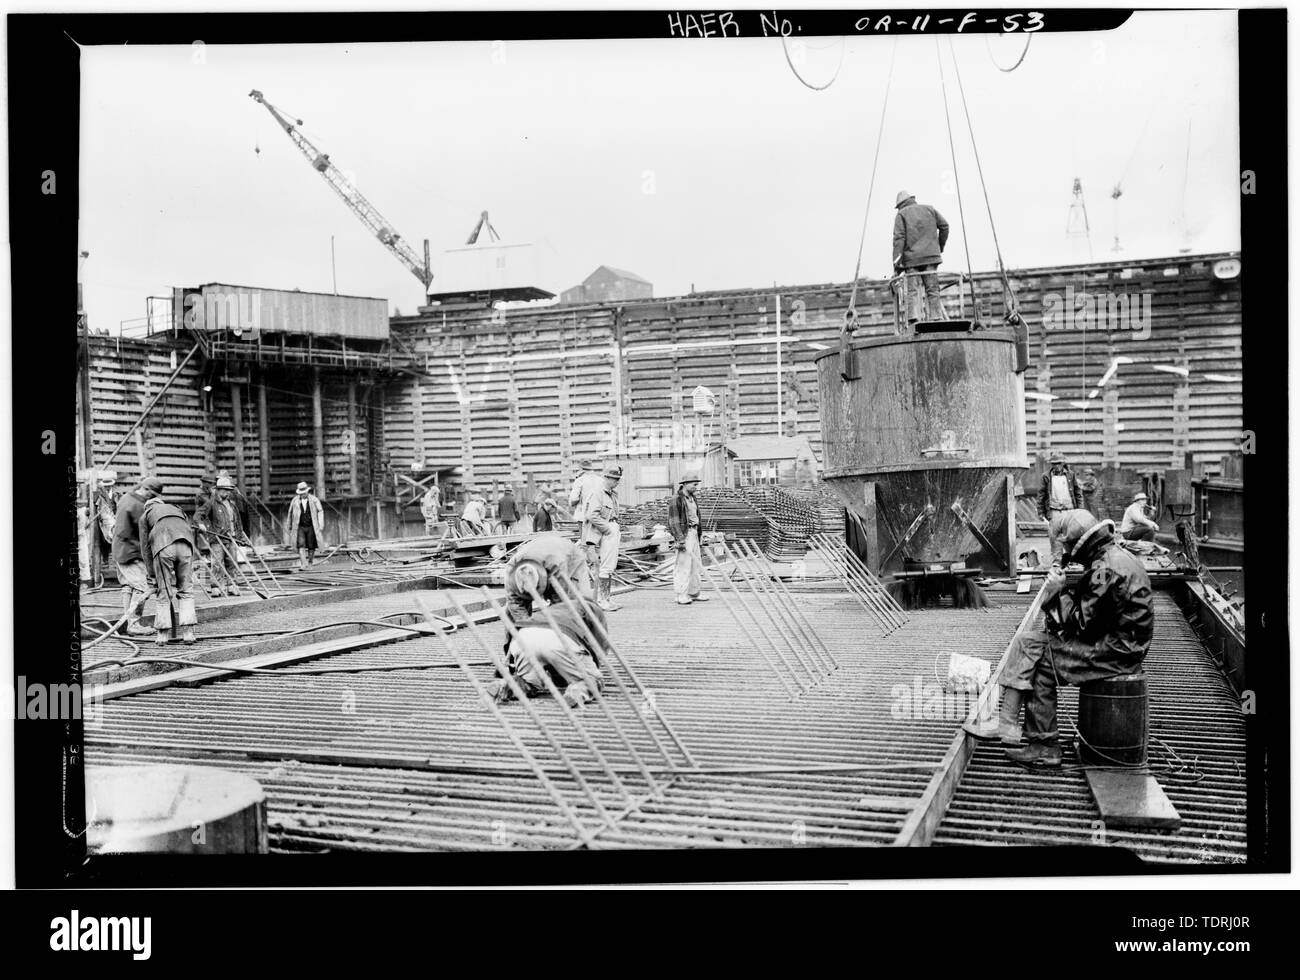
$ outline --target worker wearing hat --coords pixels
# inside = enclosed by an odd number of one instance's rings
[[[154,588],[155,643],[164,644],[170,639],[173,621],[182,629],[184,643],[195,643],[194,626],[197,621],[192,589],[194,553],[195,549],[191,527],[183,512],[160,495],[152,497],[146,502],[140,521],[140,541],[143,560],[152,572]]]
[[[299,568],[304,569],[310,567],[324,532],[323,506],[306,482],[301,482],[297,485],[294,497],[290,504],[287,525],[287,532],[290,545],[297,548],[299,556]]]
[[[587,548],[588,562],[597,584],[597,606],[606,611],[616,611],[621,608],[612,601],[612,577],[618,561],[620,536],[620,529],[616,519],[618,510],[616,489],[622,477],[622,467],[609,463],[600,473],[600,486],[586,491],[578,506],[583,516],[580,541]]]
[[[1049,541],[1051,548],[1052,559],[1055,563],[1061,559],[1062,551],[1061,545],[1052,534],[1052,517],[1069,510],[1080,508],[1081,502],[1077,482],[1063,454],[1054,450],[1049,457],[1049,466],[1042,476],[1037,501],[1040,516],[1049,523]]]
[[[117,488],[116,472],[109,470],[99,471],[93,501],[91,515],[91,539],[97,565],[101,568],[109,564],[112,557],[112,546],[117,510],[123,494]]]
[[[141,549],[140,520],[147,502],[153,497],[160,495],[164,488],[163,480],[150,476],[121,498],[115,518],[112,553],[117,569],[117,577],[122,586],[125,631],[128,636],[150,636],[154,631],[141,623],[144,605],[152,589],[151,584],[152,573],[144,560]]]
[[[903,190],[896,195],[896,214],[893,233],[893,265],[895,275],[919,275],[926,302],[926,319],[939,320],[943,316],[937,272],[949,234],[949,226],[941,214],[932,206],[919,204],[910,192]],[[910,321],[921,319],[913,304],[909,303],[908,317]]]
[[[676,603],[683,605],[709,600],[701,592],[700,570],[701,564],[700,531],[700,515],[696,494],[701,481],[700,475],[694,471],[686,471],[678,482],[677,490],[669,504],[668,513],[668,526],[676,553],[673,576]]]
[[[603,486],[600,469],[591,459],[581,459],[577,461],[580,472],[572,484],[568,501],[571,513],[574,520],[582,521],[583,517],[581,509],[583,501],[589,492],[600,490]]]
[[[198,531],[207,535],[210,551],[211,591],[214,596],[220,596],[223,590],[228,597],[241,595],[237,580],[241,573],[237,560],[237,546],[249,543],[233,496],[235,489],[233,480],[226,474],[217,477],[214,491],[205,508],[195,515],[195,526]]]
[[[505,484],[497,503],[498,533],[506,534],[512,530],[519,518],[518,508],[511,485]]]
[[[1151,643],[1153,620],[1151,581],[1139,560],[1117,544],[1113,521],[1098,520],[1088,511],[1073,508],[1053,517],[1054,536],[1062,542],[1065,560],[1077,562],[1084,568],[1081,578],[1070,587],[1061,568],[1053,567],[1043,588],[1042,618],[1015,638],[1000,676],[1003,697],[998,728],[1009,759],[1033,768],[1057,768],[1063,759],[1057,731],[1056,706],[1058,683],[1077,684],[1139,672]],[[1015,747],[1017,715],[1022,701],[1025,705],[1024,745]]]
[[[585,549],[559,533],[543,533],[532,538],[516,550],[505,570],[506,610],[512,621],[521,622],[535,613],[533,593],[537,593],[550,603],[564,605],[564,595],[595,599],[595,592]]]
[[[553,530],[556,516],[557,505],[550,490],[545,490],[533,518],[533,531],[538,532],[548,532]]]
[[[1119,530],[1120,535],[1127,540],[1139,541],[1144,540],[1154,540],[1155,532],[1160,529],[1158,523],[1147,517],[1148,498],[1146,493],[1140,491],[1135,494],[1131,503],[1124,512]]]

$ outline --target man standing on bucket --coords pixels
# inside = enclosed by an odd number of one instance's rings
[[[311,565],[324,532],[323,506],[320,501],[312,492],[306,482],[301,482],[297,485],[295,497],[290,505],[288,523],[288,532],[290,540],[295,542],[299,555],[299,567],[305,569]]]
[[[700,516],[696,493],[701,481],[698,473],[688,470],[679,482],[677,491],[669,504],[668,513],[668,525],[676,552],[673,576],[676,604],[687,605],[697,601],[708,601],[708,597],[701,595],[700,568],[701,561],[700,534]]]
[[[1150,579],[1139,560],[1118,545],[1112,520],[1097,521],[1088,511],[1072,509],[1052,518],[1054,536],[1062,542],[1065,561],[1078,561],[1085,570],[1076,584],[1068,587],[1061,568],[1053,568],[1044,584],[1041,624],[1035,622],[1015,640],[1001,675],[1002,703],[996,730],[1009,759],[1032,768],[1055,768],[1061,766],[1062,754],[1057,731],[1057,683],[1076,684],[1139,672],[1152,638],[1153,615]],[[1016,724],[1022,699],[1025,703],[1024,745],[1019,747]],[[994,731],[966,729],[981,737],[993,737]]]

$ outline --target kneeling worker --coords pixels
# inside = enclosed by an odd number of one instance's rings
[[[1021,700],[1025,700],[1024,746],[1005,748],[1009,759],[1035,768],[1060,766],[1062,757],[1057,730],[1057,687],[1060,682],[1074,685],[1139,672],[1152,638],[1153,612],[1150,580],[1140,561],[1117,544],[1112,520],[1097,521],[1090,512],[1074,508],[1052,518],[1054,536],[1063,544],[1064,560],[1081,563],[1085,572],[1075,585],[1067,587],[1064,572],[1054,566],[1044,586],[1045,629],[1029,628],[1016,640],[1000,678],[1003,689],[998,733],[1005,743],[1015,741],[1015,725]]]
[[[545,673],[570,707],[578,707],[592,700],[603,688],[599,645],[606,629],[604,617],[595,605],[581,596],[573,596],[571,604],[561,603],[534,610],[529,618],[514,622],[506,654],[507,668],[526,697],[535,697],[547,693]],[[497,702],[510,701],[515,695],[506,679],[493,681],[488,688]],[[530,562],[517,571],[519,578],[527,580],[539,574],[537,564]],[[540,595],[543,589],[534,588]]]
[[[175,612],[175,621],[183,630],[183,641],[188,644],[195,643],[194,626],[197,622],[192,587],[195,544],[189,521],[180,509],[167,502],[160,495],[147,500],[139,521],[141,554],[154,579],[154,620],[157,631],[155,643],[164,644],[168,641]]]

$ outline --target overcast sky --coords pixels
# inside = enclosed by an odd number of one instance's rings
[[[461,246],[484,208],[505,241],[539,243],[541,286],[559,292],[605,263],[640,273],[661,297],[697,290],[843,281],[852,279],[893,38],[808,38],[799,70],[813,85],[836,79],[825,92],[807,89],[791,74],[778,39],[666,40],[217,47],[123,47],[82,49],[81,233],[87,310],[97,329],[145,315],[145,296],[209,281],[331,292],[330,236],[336,239],[338,292],[383,297],[410,314],[421,301],[421,286],[361,225],[249,94],[253,87],[290,114],[418,251],[427,236],[434,251]],[[1035,34],[1021,67],[1008,74],[1024,38],[953,37],[1004,258],[1012,268],[1090,260],[1086,240],[1066,236],[1073,179],[1082,179],[1095,261],[1229,250],[1240,247],[1235,12],[1142,12],[1108,34]],[[888,275],[894,195],[904,187],[941,210],[953,226],[944,268],[966,266],[941,93],[935,38],[899,39],[862,270],[867,277]],[[942,45],[970,252],[976,270],[994,267],[994,248],[945,38]]]

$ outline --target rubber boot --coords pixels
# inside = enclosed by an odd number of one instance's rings
[[[608,612],[617,611],[623,607],[614,603],[611,597],[611,577],[601,577],[599,581],[599,587],[597,605],[603,610]]]
[[[306,570],[308,566],[308,553],[307,549],[302,548],[298,549],[299,559],[299,569]]]
[[[153,636],[156,631],[140,622],[145,602],[144,596],[133,604],[128,592],[127,605],[127,620],[124,631],[127,636]]]
[[[1018,689],[1008,687],[1004,687],[1002,693],[1002,699],[997,728],[997,734],[1002,746],[1019,746],[1022,742],[1022,734],[1019,722],[1019,715],[1023,692]]]
[[[194,627],[197,621],[194,599],[189,597],[178,599],[177,622],[182,630],[182,641],[187,644],[192,644],[196,641]]]

